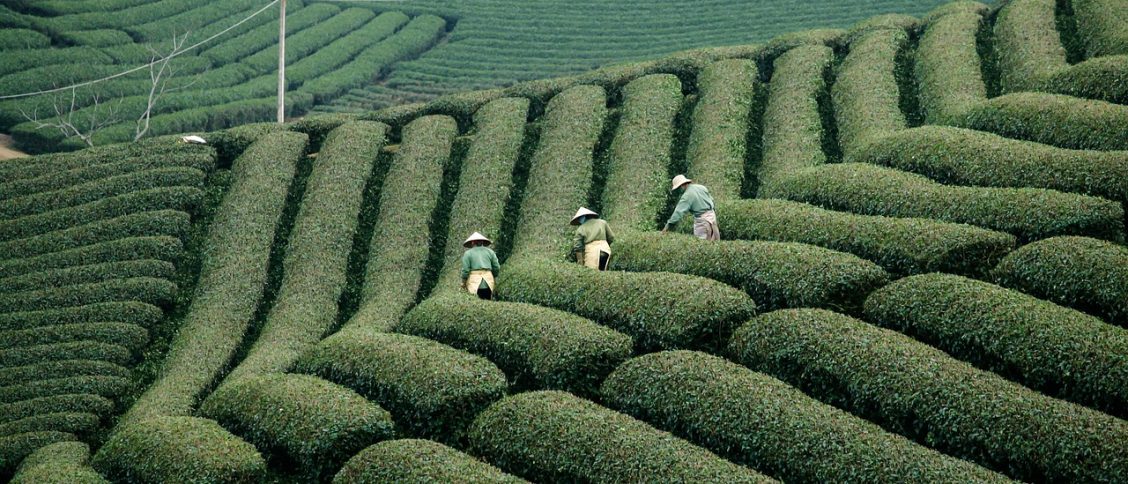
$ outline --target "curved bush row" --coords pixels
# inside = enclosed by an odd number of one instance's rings
[[[872,143],[856,157],[856,161],[883,165],[923,175],[944,184],[996,187],[1019,187],[1046,188],[1066,192],[1093,195],[1121,202],[1128,201],[1128,152],[1106,152],[1070,150],[1028,142],[1013,140],[979,131],[939,126],[926,126],[892,134]]]
[[[286,37],[286,55],[288,59],[304,59],[324,48],[332,42],[359,28],[377,16],[372,10],[361,8],[349,8],[327,19],[311,23],[308,27]],[[240,60],[240,62],[253,68],[262,75],[277,70],[278,56],[278,49],[277,42],[272,42],[263,49]]]
[[[938,350],[894,331],[878,328],[849,317],[817,309],[781,310],[753,319],[737,332],[729,349],[737,361],[749,367],[772,374],[822,400],[951,455],[972,460],[1025,481],[1119,481],[1128,476],[1128,449],[1119,443],[1128,437],[1128,422],[1072,403],[1046,396],[959,361]]]
[[[994,29],[994,53],[1000,78],[1000,85],[1004,93],[1037,90],[1040,85],[1059,71],[1069,66],[1066,51],[1062,44],[1056,25],[1056,0],[1015,0],[1006,4],[997,14]]]
[[[0,474],[7,475],[14,471],[17,467],[26,457],[42,447],[60,442],[77,441],[78,437],[69,433],[54,431],[42,431],[4,437],[0,437]]]
[[[95,29],[91,30],[86,30],[60,33],[59,37],[63,42],[69,45],[95,47],[110,47],[133,43],[133,38],[123,31],[112,29]]]
[[[409,20],[408,16],[400,12],[386,12],[308,56],[301,58],[286,69],[286,81],[292,86],[296,87],[307,81],[326,75],[333,75],[335,69],[347,63],[366,48],[383,40],[392,35]]]
[[[1004,477],[967,462],[944,455],[885,431],[876,425],[813,399],[776,379],[702,352],[671,351],[650,354],[633,359],[617,368],[602,386],[603,396],[611,407],[663,428],[731,459],[788,482],[841,482],[845,481],[890,482],[917,480],[932,482],[1009,481]]]
[[[95,202],[99,200],[151,189],[182,186],[199,188],[203,186],[205,173],[193,168],[170,167],[137,172],[96,180],[62,189],[22,196],[0,201],[0,217],[7,219],[34,215]]]
[[[919,29],[920,25],[920,20],[910,15],[895,13],[877,15],[862,19],[851,25],[843,39],[847,44],[851,44],[870,33],[883,30],[906,31],[915,31]]]
[[[1085,235],[1117,241],[1124,239],[1123,210],[1119,203],[1094,197],[1033,188],[991,188],[950,186],[938,184],[920,175],[863,163],[845,163],[805,169],[782,181],[772,196],[860,214],[900,217],[931,218],[943,221],[969,224],[1014,234],[1021,243],[1058,235]]]
[[[263,136],[237,159],[232,168],[232,184],[217,208],[202,249],[208,256],[203,258],[193,300],[163,363],[161,375],[122,418],[119,428],[152,416],[174,416],[190,414],[198,394],[213,381],[236,351],[255,313],[263,292],[271,247],[296,167],[306,148],[308,136],[298,133],[280,132]]]
[[[908,123],[900,108],[900,90],[896,76],[898,54],[907,46],[908,36],[904,30],[884,28],[862,34],[850,43],[849,53],[836,70],[836,78],[831,90],[839,142],[844,160],[853,160],[868,144],[905,128]]]
[[[101,303],[75,307],[0,314],[0,330],[16,330],[37,328],[43,326],[93,323],[109,321],[126,321],[147,328],[151,327],[163,318],[164,312],[158,307],[135,301]]]
[[[0,425],[0,436],[9,436],[33,432],[56,431],[81,435],[88,434],[99,426],[99,416],[87,413],[46,413]]]
[[[1128,327],[1128,250],[1122,246],[1104,241],[1083,237],[1054,237],[1023,246],[1003,259],[993,270],[994,279],[1001,285],[1099,316],[1111,323]]]
[[[313,480],[327,472],[338,469],[347,459],[369,445],[393,437],[393,422],[388,412],[353,391],[313,376],[275,374],[271,375],[251,375],[221,386],[201,405],[200,414],[213,419],[230,431],[262,449],[273,449],[293,460],[306,478]]]
[[[918,43],[915,59],[915,76],[919,86],[920,105],[926,122],[930,124],[946,125],[958,122],[972,109],[987,99],[987,90],[982,71],[980,55],[978,51],[978,37],[983,17],[980,11],[968,9],[937,17],[928,21]]]
[[[826,163],[826,155],[823,150],[824,137],[830,135],[824,132],[818,99],[829,89],[826,77],[834,60],[834,51],[829,47],[818,45],[807,45],[794,48],[776,59],[770,84],[767,104],[763,117],[763,153],[758,172],[758,183],[760,187],[771,186],[780,178],[797,169]]]
[[[715,62],[701,70],[696,79],[698,98],[692,117],[692,130],[686,147],[687,175],[695,181],[708,186],[713,197],[719,201],[738,199],[744,180],[747,139],[759,73],[755,62],[745,59],[729,59]]]
[[[771,199],[759,199],[718,204],[718,224],[725,228],[725,239],[795,242],[814,245],[852,254],[874,262],[892,274],[901,275],[934,272],[946,272],[971,275],[983,274],[1015,247],[1015,238],[1011,235],[968,225],[948,223],[924,218],[899,218],[830,211],[803,203]]]
[[[242,34],[203,50],[199,55],[210,60],[215,65],[220,66],[227,65],[276,45],[278,41],[278,35],[277,8],[273,13],[274,19],[267,23],[256,27]],[[291,36],[342,12],[337,5],[322,3],[314,3],[305,7],[287,5],[287,31]],[[277,50],[273,50],[274,55],[277,60]]]
[[[214,166],[215,148],[209,145],[189,144],[180,142],[178,137],[169,136],[141,140],[135,143],[93,147],[78,153],[62,153],[41,155],[10,160],[0,165],[0,181],[5,183],[48,175],[54,175],[64,171],[79,169],[94,169],[95,166],[123,162],[137,162],[146,163],[142,159],[148,158],[147,168],[166,166],[192,166],[208,172],[210,168],[178,162],[190,160],[210,166]]]
[[[177,285],[164,279],[141,277],[125,279],[114,279],[97,283],[83,284],[11,293],[0,295],[0,312],[21,312],[42,310],[61,307],[81,306],[106,302],[137,301],[162,307],[170,305],[176,295]]]
[[[634,337],[636,350],[692,348],[715,348],[722,345],[734,328],[755,314],[756,304],[743,292],[716,281],[700,277],[668,273],[630,273],[615,271],[594,271],[576,264],[558,263],[531,258],[507,263],[498,281],[498,293],[503,300],[541,305],[570,312],[603,324]],[[620,257],[622,242],[618,242],[616,256]]]
[[[58,269],[52,269],[6,278],[0,278],[0,292],[12,292],[41,290],[82,284],[103,283],[113,279],[149,278],[172,279],[176,272],[173,264],[165,261],[146,259],[94,264]]]
[[[11,482],[17,484],[109,484],[107,480],[89,466],[90,450],[87,444],[79,442],[58,442],[40,448],[26,457],[20,465]]]
[[[209,148],[205,151],[198,151],[186,148],[185,153],[166,153],[154,152],[148,155],[122,153],[112,162],[101,162],[95,154],[97,148],[89,150],[88,165],[71,166],[68,158],[57,158],[58,162],[52,164],[47,156],[37,156],[33,159],[41,159],[42,164],[31,165],[13,175],[21,173],[28,175],[17,179],[12,179],[0,185],[0,197],[6,200],[72,188],[89,183],[98,186],[95,182],[100,182],[107,178],[131,175],[138,176],[139,173],[151,170],[178,168],[195,169],[204,172],[212,172],[216,163],[214,150]],[[36,171],[43,165],[59,165],[50,171],[45,173]],[[67,197],[76,196],[68,193]]]
[[[573,232],[568,223],[577,207],[586,204],[593,171],[593,156],[608,114],[605,90],[598,86],[578,86],[566,90],[552,98],[539,122],[541,132],[538,145],[532,159],[512,252],[513,256],[525,254],[556,258],[569,253]]]
[[[1128,6],[1123,2],[1115,0],[1075,0],[1072,4],[1073,11],[1080,37],[1085,43],[1087,57],[1107,56],[1121,54],[1128,54],[1128,26],[1124,25],[1128,17]]]
[[[668,194],[668,167],[671,161],[676,118],[683,105],[682,86],[680,80],[672,74],[654,74],[633,80],[623,88],[621,114],[616,132],[609,149],[609,170],[603,194],[603,218],[613,221],[616,226],[641,230],[653,230],[656,225],[655,219],[665,207]]]
[[[79,394],[67,394],[22,400],[17,402],[0,405],[0,422],[9,422],[45,413],[59,413],[72,412],[89,413],[97,415],[107,415],[114,410],[114,402],[98,395],[77,393]]]
[[[72,47],[70,48],[50,48],[34,49],[0,52],[0,75],[4,75],[34,68],[42,65],[71,63],[78,64],[111,64],[115,61],[106,53],[97,48],[87,47]]]
[[[345,289],[348,259],[356,232],[365,186],[379,152],[384,145],[387,125],[363,121],[345,124],[331,132],[324,144],[307,182],[302,202],[290,234],[283,266],[285,271],[273,306],[258,337],[243,360],[226,378],[225,383],[250,375],[285,371],[305,349],[315,344],[336,323],[339,298]]]
[[[1118,416],[1128,416],[1128,331],[1105,323],[1094,317],[988,283],[952,275],[928,274],[901,279],[870,295],[865,306],[867,319],[885,327],[897,330],[985,369],[990,370],[1052,396],[1059,396]]]
[[[116,344],[104,343],[96,341],[76,341],[11,348],[0,350],[0,368],[7,368],[32,365],[48,362],[71,360],[86,360],[103,361],[126,367],[132,361],[132,354],[128,348]]]
[[[636,482],[650,480],[661,482],[775,482],[769,478],[722,459],[710,452],[632,418],[567,393],[556,391],[537,391],[510,396],[489,407],[474,422],[470,436],[472,450],[506,471],[531,479],[553,482]]]
[[[413,439],[402,439],[382,442],[368,447],[349,460],[333,479],[333,484],[358,484],[376,482],[392,482],[410,484],[420,484],[438,482],[471,482],[509,484],[519,484],[527,481],[504,473],[500,470],[459,451],[433,441]]]
[[[91,460],[93,467],[113,482],[258,482],[266,473],[266,463],[254,446],[232,435],[212,420],[193,417],[158,417],[127,425],[120,425]]]
[[[411,336],[360,329],[347,329],[327,338],[300,358],[296,365],[296,372],[315,375],[351,389],[380,405],[391,413],[399,430],[407,435],[436,439],[448,443],[457,443],[463,439],[467,427],[475,415],[492,402],[502,397],[506,389],[505,375],[488,360],[427,339]]]
[[[172,209],[146,212],[134,213],[106,220],[101,220],[78,226],[22,239],[0,242],[0,262],[15,259],[25,259],[46,254],[55,253],[115,240],[136,237],[168,236],[180,238],[191,228],[190,214]]]
[[[1003,136],[1079,150],[1128,150],[1128,106],[1106,102],[1053,94],[1023,92],[996,97],[968,111],[966,118],[957,124],[972,129],[992,132]],[[1117,153],[1121,160],[1128,159],[1128,153]]]
[[[865,295],[889,282],[889,275],[879,266],[856,256],[806,244],[783,242],[749,241],[727,241],[705,244],[690,235],[650,233],[629,234],[616,242],[612,268],[633,271],[664,271],[710,278],[744,290],[757,302],[763,311],[787,307],[821,307],[856,313],[860,311]]]
[[[578,316],[544,307],[518,303],[486,302],[460,293],[444,297],[430,298],[407,313],[393,329],[398,332],[431,339],[487,358],[503,370],[514,387],[559,389],[586,396],[596,396],[599,383],[617,366],[631,355],[632,338]]]
[[[45,326],[31,329],[19,330],[0,331],[0,348],[6,349],[12,348],[84,341],[91,341],[121,346],[135,352],[140,351],[149,340],[149,333],[145,328],[130,322],[99,322]]]
[[[251,0],[230,0],[220,3],[197,4],[193,8],[173,15],[163,16],[151,21],[143,23],[127,23],[123,25],[119,23],[116,27],[121,27],[134,38],[142,42],[163,42],[170,32],[191,32],[195,33],[215,23],[231,24],[236,18],[243,18],[246,9],[263,6],[258,2]],[[205,34],[199,38],[207,38]]]
[[[485,105],[474,114],[474,138],[463,160],[458,183],[459,188],[450,210],[447,241],[444,253],[444,265],[438,276],[435,293],[462,291],[460,260],[463,251],[462,242],[466,236],[477,231],[496,241],[500,236],[506,206],[513,193],[513,172],[524,145],[529,101],[523,98],[502,98]]]
[[[378,218],[370,242],[370,252],[358,311],[346,325],[353,327],[365,327],[383,330],[393,325],[415,301],[419,290],[423,283],[423,271],[428,260],[431,237],[429,223],[441,196],[443,173],[449,162],[454,141],[458,134],[457,124],[452,118],[445,116],[426,116],[415,120],[402,128],[402,140],[384,179],[377,210]]]
[[[103,361],[91,360],[63,360],[61,361],[50,361],[19,366],[0,368],[0,386],[5,386],[23,384],[42,379],[50,379],[80,376],[107,376],[126,377],[130,376],[130,369]]]
[[[162,210],[174,210],[193,212],[203,198],[203,191],[198,188],[185,186],[149,189],[102,199],[81,205],[8,220],[0,221],[0,240],[5,241],[32,237],[50,232],[63,230],[101,220],[111,219],[134,213]]]
[[[6,28],[0,31],[0,50],[10,50],[27,49],[46,48],[50,47],[51,39],[45,35],[36,31],[28,29],[14,29]]]
[[[95,376],[84,376],[37,380],[19,385],[0,387],[0,404],[5,404],[48,397],[78,394],[88,394],[113,399],[123,394],[131,388],[133,382],[130,378],[93,375]]]

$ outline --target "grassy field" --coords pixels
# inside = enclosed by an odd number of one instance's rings
[[[955,1],[921,13],[872,16],[841,28],[789,32],[759,43],[686,50],[648,60],[352,114],[338,113],[194,132],[209,143],[187,144],[174,135],[0,162],[0,478],[20,482],[623,482],[662,481],[769,482],[1128,482],[1128,226],[1128,154],[1121,142],[1128,125],[1128,29],[1106,16],[1121,4],[1107,0],[1016,0],[997,6]],[[716,198],[722,241],[697,241],[684,226],[658,233],[674,206],[667,180],[681,172],[707,185]],[[574,229],[566,222],[580,204],[600,211],[617,231],[610,271],[591,271],[568,260]],[[502,264],[495,301],[481,301],[458,288],[461,241],[472,230],[492,238]],[[320,24],[441,31],[450,20],[406,5],[401,15],[310,4],[329,13]],[[150,5],[142,0],[11,2],[18,10],[74,14],[97,2],[127,9]],[[335,92],[340,68],[302,84],[311,92]]]

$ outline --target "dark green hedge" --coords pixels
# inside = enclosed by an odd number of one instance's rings
[[[129,322],[149,329],[164,317],[163,311],[158,307],[135,301],[127,302],[101,303],[68,308],[0,314],[0,330],[14,330],[38,328],[42,326],[93,323],[109,321]]]
[[[23,384],[37,380],[63,378],[75,376],[107,376],[126,377],[130,376],[130,369],[106,362],[93,360],[63,360],[61,361],[49,361],[41,363],[34,363],[24,366],[17,366],[0,368],[0,386],[6,386]]]
[[[134,382],[129,378],[110,376],[99,376],[95,375],[39,380],[20,385],[0,387],[0,403],[5,404],[40,398],[78,394],[88,394],[111,399],[115,399],[131,389]]]
[[[669,273],[633,273],[614,271],[596,271],[574,264],[559,263],[534,259],[507,262],[498,281],[498,294],[503,300],[541,305],[573,313],[608,326],[634,337],[636,349],[716,348],[724,343],[734,328],[755,314],[757,304],[743,292],[719,282],[701,277]]]
[[[504,395],[506,388],[505,375],[488,360],[424,338],[359,329],[341,331],[325,340],[298,360],[295,371],[319,376],[352,389],[391,412],[398,429],[408,435],[432,438],[450,443],[463,439],[466,427],[478,412]]]
[[[122,366],[128,365],[132,359],[129,349],[118,345],[93,341],[78,341],[76,342],[59,343],[13,348],[0,350],[0,368],[4,368],[30,365],[50,361],[73,360],[94,360],[110,362]]]
[[[301,57],[286,69],[286,81],[293,88],[305,82],[325,76],[333,76],[336,69],[344,65],[365,49],[389,37],[410,20],[408,16],[401,12],[386,12],[339,38],[308,56]]]
[[[987,100],[987,90],[982,71],[982,60],[978,51],[980,26],[985,20],[980,9],[984,5],[968,6],[971,2],[961,3],[954,2],[948,5],[960,6],[960,10],[928,19],[918,44],[915,59],[915,78],[919,85],[920,106],[926,122],[931,124],[947,125],[961,121],[970,110]],[[934,10],[932,14],[938,14],[943,7]]]
[[[215,167],[215,153],[209,148],[207,152],[190,150],[183,153],[163,154],[156,150],[140,154],[120,153],[114,162],[99,162],[96,149],[89,150],[88,165],[71,166],[70,158],[58,157],[59,163],[51,163],[48,156],[39,156],[32,158],[41,160],[42,165],[60,165],[50,171],[16,179],[0,184],[0,198],[9,199],[69,189],[83,190],[79,186],[99,186],[109,178],[128,176],[137,177],[148,171],[177,168],[194,169],[208,173]],[[40,164],[27,166],[15,174],[19,174],[39,168]],[[115,156],[111,153],[105,156]]]
[[[138,325],[130,323],[104,322],[100,323],[83,323],[47,326],[24,330],[0,331],[0,348],[7,348],[82,341],[93,341],[118,345],[136,352],[140,351],[148,341],[149,335],[146,329]]]
[[[1116,241],[1124,240],[1124,212],[1121,204],[1095,197],[1043,189],[966,187],[942,185],[919,175],[869,164],[843,163],[804,169],[783,181],[773,193],[774,197],[809,203],[830,209],[847,211],[861,214],[900,217],[931,218],[943,221],[969,224],[1014,234],[1021,243],[1058,235],[1084,235]]]
[[[78,440],[77,436],[68,433],[55,431],[43,431],[4,437],[0,437],[0,475],[7,475],[16,470],[17,466],[29,455],[38,449],[54,443]]]
[[[22,239],[0,242],[0,260],[22,259],[125,238],[159,236],[183,237],[191,227],[190,214],[175,210],[159,210],[147,212],[134,213],[107,220],[101,220],[70,228]]]
[[[922,218],[899,218],[856,214],[826,210],[811,205],[783,200],[763,199],[759,200],[743,200],[719,205],[717,209],[718,222],[726,239],[759,240],[805,243],[853,254],[876,263],[892,274],[905,275],[940,271],[971,275],[985,273],[1015,246],[1015,238],[1011,235],[967,225],[948,223]]]
[[[0,221],[1,241],[28,238],[56,231],[60,231],[100,221],[148,211],[173,210],[193,212],[203,198],[204,192],[196,187],[179,186],[150,189],[102,199],[85,204],[7,220]]]
[[[1128,106],[1101,101],[1054,94],[1023,92],[996,97],[971,109],[960,125],[972,129],[991,132],[1002,136],[1078,150],[1128,150]],[[1128,164],[1128,153],[1121,152],[1104,157],[1114,165]],[[1082,157],[1081,153],[1070,153],[1071,158]],[[1011,147],[999,147],[1000,150]]]
[[[221,66],[233,63],[258,52],[276,45],[278,41],[278,32],[279,28],[277,22],[270,22],[223,42],[217,43],[210,47],[203,50],[199,55],[212,61],[214,65]],[[288,5],[287,10],[287,31],[293,35],[315,24],[326,20],[340,13],[340,8],[336,5],[324,3],[314,3],[303,8],[296,9]],[[276,60],[278,56],[276,49],[270,51]]]
[[[79,394],[66,394],[36,398],[0,405],[0,422],[9,422],[45,413],[61,413],[72,412],[89,413],[97,415],[109,415],[114,409],[114,402],[102,396],[78,393]]]
[[[824,132],[819,103],[819,98],[829,92],[827,76],[834,60],[834,51],[829,47],[818,45],[804,45],[786,52],[775,60],[772,80],[768,86],[768,100],[763,116],[763,150],[757,176],[758,187],[770,186],[778,179],[796,169],[822,164],[827,161],[823,150],[825,138],[834,134]]]
[[[869,143],[906,128],[906,119],[900,108],[900,90],[896,76],[898,55],[908,42],[908,35],[904,30],[884,28],[863,33],[850,43],[848,55],[836,69],[836,78],[831,90],[839,143],[844,159],[853,160]]]
[[[787,482],[966,482],[1007,481],[1004,477],[962,460],[952,458],[885,431],[876,425],[813,399],[776,379],[702,352],[671,351],[651,354],[633,359],[617,368],[603,384],[602,394],[610,406],[670,431],[732,460],[752,467]]]
[[[21,312],[43,310],[62,307],[81,306],[106,302],[137,301],[162,307],[170,306],[176,296],[177,285],[165,279],[142,277],[126,279],[113,279],[103,282],[74,285],[27,291],[7,293],[0,296],[0,312]]]
[[[0,262],[0,276],[9,284],[24,280],[28,284],[41,282],[47,278],[53,278],[63,274],[89,273],[94,267],[121,267],[135,264],[155,267],[168,263],[176,263],[183,253],[183,243],[176,237],[134,237],[110,241],[58,252],[20,259],[13,259]]]
[[[35,432],[57,431],[71,433],[78,435],[86,435],[99,427],[99,416],[87,413],[46,413],[11,422],[0,424],[0,435],[9,436]]]
[[[140,169],[167,166],[191,166],[207,172],[214,163],[215,148],[209,145],[187,144],[179,141],[179,137],[171,136],[144,140],[134,143],[94,147],[78,153],[67,153],[44,155],[9,160],[0,166],[0,181],[6,183],[51,175],[40,180],[51,180],[56,184],[51,188],[38,188],[32,191],[60,188],[57,184],[61,181],[72,180],[63,184],[72,184],[79,180],[86,181],[108,175],[94,176],[90,174],[109,169],[100,165],[116,166],[119,170],[112,174],[119,174]],[[117,163],[143,163],[139,168],[124,168]],[[55,174],[61,176],[62,180],[54,178]]]
[[[539,391],[510,396],[489,407],[474,422],[470,436],[472,451],[507,471],[531,479],[547,482],[774,482],[769,478],[720,458],[710,452],[632,418],[567,393],[556,391]]]
[[[1094,58],[1057,71],[1038,86],[1038,90],[1085,98],[1097,99],[1120,104],[1128,104],[1128,59],[1128,55],[1121,55]]]
[[[752,320],[737,332],[729,350],[738,362],[781,379],[822,400],[948,454],[977,462],[1018,479],[1032,481],[1121,481],[1128,477],[1128,448],[1121,444],[1128,438],[1128,422],[1063,400],[1051,398],[955,359],[945,353],[896,332],[872,326],[844,315],[816,309],[775,311]]]
[[[370,9],[358,8],[348,8],[328,18],[308,23],[306,28],[287,35],[286,44],[286,59],[300,60],[314,54],[327,46],[333,41],[361,27],[375,17],[375,13]],[[264,48],[240,60],[244,64],[249,65],[261,74],[271,73],[277,69],[278,61],[278,48],[276,40],[267,44]],[[274,30],[275,38],[278,30]]]
[[[71,45],[94,47],[109,47],[133,43],[133,39],[124,31],[112,29],[95,29],[93,30],[85,30],[66,32],[61,32],[58,37],[64,42]]]
[[[214,421],[196,417],[161,417],[119,426],[93,458],[92,466],[112,481],[146,483],[171,482],[257,482],[265,476],[266,462],[253,446],[229,433]]]
[[[130,173],[96,180],[56,190],[12,198],[0,202],[0,217],[5,218],[23,217],[94,202],[105,198],[121,196],[128,193],[163,187],[187,186],[199,188],[203,186],[205,172],[196,169],[184,167],[168,167]]]
[[[954,275],[928,274],[901,279],[872,294],[865,305],[867,319],[888,328],[895,329],[985,369],[993,371],[1044,393],[1080,403],[1119,416],[1128,416],[1128,331],[1107,324],[1094,317],[1002,287]]]
[[[681,273],[709,278],[744,290],[757,302],[761,310],[771,310],[786,307],[820,307],[854,313],[860,311],[865,295],[889,282],[889,275],[878,265],[853,255],[802,243],[757,241],[725,241],[717,243],[704,243],[690,235],[650,233],[626,234],[616,241],[612,268],[632,271]]]
[[[1056,0],[1016,0],[1007,3],[996,15],[993,44],[995,61],[999,71],[1001,88],[1004,93],[1037,90],[1041,83],[1068,66],[1067,55],[1056,26]]]
[[[51,38],[35,30],[23,29],[4,28],[0,33],[0,51],[6,51],[24,49],[48,48],[51,44]]]
[[[697,78],[698,98],[692,117],[692,129],[685,151],[687,163],[686,175],[709,188],[712,196],[719,201],[739,199],[744,179],[747,139],[756,95],[758,71],[756,62],[745,59],[729,59],[715,62],[702,69]]]
[[[348,461],[333,479],[333,484],[357,484],[377,482],[391,482],[409,484],[420,484],[440,482],[460,482],[517,484],[527,482],[519,478],[506,474],[492,465],[487,464],[459,451],[433,441],[414,439],[401,439],[382,442],[368,447]]]
[[[200,415],[215,420],[231,432],[244,438],[261,449],[270,449],[291,459],[305,478],[313,480],[336,470],[350,457],[371,444],[393,437],[393,422],[389,413],[351,390],[312,376],[302,375],[266,374],[249,376],[221,386],[200,407]]]
[[[175,267],[171,262],[148,259],[93,264],[57,269],[51,269],[0,279],[0,292],[29,291],[39,289],[55,288],[80,284],[102,283],[112,279],[149,278],[172,279],[176,272]]]
[[[12,484],[109,484],[107,480],[89,466],[90,450],[87,444],[79,442],[58,442],[40,448],[26,457],[20,465],[12,480]]]
[[[1099,316],[1112,323],[1128,327],[1128,257],[1128,250],[1122,246],[1104,241],[1082,237],[1054,237],[1023,246],[1002,260],[993,271],[994,279],[1001,285]]]
[[[1106,56],[1120,54],[1128,54],[1128,26],[1124,25],[1128,17],[1128,6],[1123,2],[1115,0],[1074,0],[1072,4],[1073,12],[1077,23],[1078,35],[1084,40],[1088,57]]]
[[[462,293],[428,299],[412,310],[394,327],[395,331],[431,339],[487,358],[505,371],[511,383],[518,388],[536,388],[559,389],[586,396],[594,396],[600,383],[613,369],[630,356],[632,345],[631,338],[586,319],[567,313],[534,305],[484,301]]]

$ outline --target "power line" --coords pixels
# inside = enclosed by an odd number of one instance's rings
[[[144,65],[102,78],[75,84],[68,86],[38,91],[34,92],[0,96],[0,100],[21,98],[69,90],[110,80],[130,74],[152,66],[167,59],[176,57],[184,53],[195,49],[227,33],[242,24],[257,16],[271,7],[277,4],[281,0],[274,0],[252,14],[227,28],[187,48],[176,51],[167,56]]]

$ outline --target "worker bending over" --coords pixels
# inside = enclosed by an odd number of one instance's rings
[[[488,300],[492,298],[495,286],[495,278],[499,272],[499,261],[494,251],[488,247],[492,242],[480,233],[475,232],[463,242],[463,246],[469,248],[464,253],[461,260],[462,265],[461,274],[463,286],[469,293],[476,294],[479,298]]]
[[[575,240],[572,251],[576,258],[577,262],[594,269],[607,270],[611,255],[610,243],[614,242],[614,237],[608,223],[599,217],[597,213],[585,208],[581,207],[571,221],[571,225],[578,225],[575,234]]]
[[[694,183],[683,175],[677,175],[672,181],[671,191],[682,190],[680,199],[662,231],[664,234],[671,227],[676,225],[687,212],[692,213],[694,220],[694,235],[700,239],[714,241],[720,240],[720,233],[714,210],[715,206],[713,199],[705,186]]]

